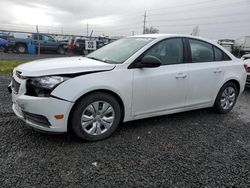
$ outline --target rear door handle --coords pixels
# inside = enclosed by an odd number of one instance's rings
[[[214,70],[214,73],[221,73],[223,71],[219,68],[218,68]]]
[[[177,80],[178,79],[183,78],[184,80],[187,76],[187,74],[181,73],[180,73],[175,76]]]

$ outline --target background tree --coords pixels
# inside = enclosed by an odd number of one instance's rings
[[[148,27],[145,28],[145,32],[143,33],[147,34],[150,34],[159,33],[159,29],[155,28],[151,26],[151,27],[148,28]]]

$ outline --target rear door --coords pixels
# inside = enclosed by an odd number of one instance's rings
[[[211,44],[201,40],[193,39],[186,39],[186,43],[188,46],[190,57],[188,65],[189,79],[187,95],[187,106],[211,105],[223,78],[225,70],[225,61],[230,60],[230,58],[221,50],[215,46]]]

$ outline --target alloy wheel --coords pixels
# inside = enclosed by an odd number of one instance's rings
[[[223,92],[221,96],[221,106],[224,110],[228,110],[229,109],[234,105],[236,98],[236,92],[234,88],[230,86],[231,87],[227,87]]]

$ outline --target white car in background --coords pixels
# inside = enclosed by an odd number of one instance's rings
[[[95,141],[109,137],[116,129],[119,123],[145,118],[203,108],[212,107],[219,113],[229,113],[234,106],[239,95],[243,92],[246,81],[246,67],[241,60],[236,58],[217,44],[204,39],[191,36],[159,34],[128,37],[114,42],[90,54],[86,57],[77,57],[41,60],[28,63],[16,67],[13,72],[13,77],[9,89],[12,93],[13,110],[18,117],[22,119],[33,128],[49,132],[67,132],[71,127],[79,137],[91,141]]]
[[[246,87],[250,87],[250,54],[245,54],[247,55],[244,55],[243,54],[242,59],[247,66],[248,66],[247,75]]]

